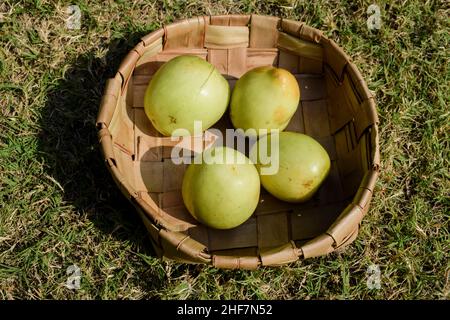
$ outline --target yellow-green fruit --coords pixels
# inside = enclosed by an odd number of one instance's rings
[[[213,65],[198,57],[185,55],[176,57],[163,65],[152,78],[145,92],[144,103],[145,113],[157,130],[164,135],[187,135],[188,133],[181,134],[175,129],[186,129],[190,134],[194,134],[194,121],[202,121],[202,129],[206,130],[219,120],[226,110],[229,101],[230,91],[228,83]]]
[[[325,149],[314,139],[306,135],[293,132],[279,132],[279,138],[278,151],[279,167],[278,172],[272,175],[260,175],[261,182],[264,188],[274,196],[282,200],[290,202],[303,202],[309,200],[318,189],[329,173],[330,167],[330,159]],[[257,155],[258,147],[263,143],[267,144],[268,154],[272,159],[276,156],[276,143],[272,148],[271,135],[267,135],[260,138],[250,151],[250,155],[251,159],[258,159],[257,168],[261,174],[263,166],[269,166],[270,164],[262,165],[260,159]]]
[[[259,201],[260,187],[259,175],[255,166],[245,155],[233,149],[225,147],[217,147],[203,153],[200,157],[204,157],[202,163],[193,163],[189,165],[183,178],[182,195],[186,207],[193,217],[202,223],[216,229],[228,229],[236,227],[243,223],[252,215]]]
[[[270,66],[264,66],[255,68],[247,72],[238,80],[232,93],[230,115],[234,127],[242,129],[245,131],[249,129],[256,129],[258,135],[260,129],[275,129],[284,130],[298,107],[300,96],[300,92],[298,84],[295,77],[288,71],[283,69]]]

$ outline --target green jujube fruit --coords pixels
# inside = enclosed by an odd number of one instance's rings
[[[145,92],[144,103],[145,113],[155,128],[162,134],[166,136],[175,135],[188,135],[188,133],[173,132],[177,129],[187,129],[190,135],[194,134],[194,121],[202,121],[202,127],[203,131],[209,128],[219,120],[225,112],[229,101],[230,89],[227,81],[212,64],[196,56],[184,55],[172,59],[163,65],[153,76]]]
[[[199,156],[204,158],[202,163],[193,163],[189,165],[183,178],[182,189],[182,196],[186,207],[194,218],[205,225],[218,229],[228,229],[236,227],[243,223],[252,215],[259,201],[260,187],[260,179],[255,165],[243,154],[233,149],[226,147],[217,147],[211,150],[207,150]]]
[[[265,66],[252,69],[243,75],[236,83],[231,98],[230,115],[233,126],[244,130],[253,129],[257,130],[256,135],[260,134],[259,129],[265,129],[269,130],[274,129],[284,130],[297,109],[300,98],[300,92],[298,84],[295,77],[288,71],[283,69],[270,66]]]
[[[277,198],[289,202],[304,202],[310,199],[319,188],[329,173],[330,167],[330,159],[328,154],[324,148],[314,139],[304,134],[293,132],[279,132],[279,165],[278,172],[272,175],[260,175],[261,182],[264,188],[270,193]],[[250,151],[250,159],[256,159],[259,173],[264,165],[260,163],[260,159],[258,153],[258,146],[263,143],[266,143],[269,157],[276,156],[271,145],[271,135],[267,135],[260,138]]]

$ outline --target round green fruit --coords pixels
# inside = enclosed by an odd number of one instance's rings
[[[295,77],[288,71],[283,69],[270,66],[264,66],[252,69],[246,73],[237,81],[231,97],[231,102],[230,117],[235,128],[239,128],[245,131],[249,129],[255,129],[258,136],[260,129],[275,129],[284,130],[298,107],[300,96],[300,92],[298,84]]]
[[[260,179],[255,166],[245,155],[233,149],[225,147],[218,147],[206,150],[201,156],[202,162],[197,164],[198,160],[188,166],[183,178],[182,193],[183,200],[188,210],[195,219],[208,226],[218,229],[228,229],[236,227],[243,223],[252,215],[259,201],[260,187]]]
[[[153,76],[145,92],[144,103],[145,113],[155,128],[165,136],[194,134],[194,121],[202,121],[202,129],[206,130],[219,120],[226,110],[229,101],[230,91],[228,83],[215,67],[206,61],[196,56],[185,55],[174,58],[163,65]],[[185,129],[184,132],[173,132],[178,129]]]
[[[275,197],[282,200],[290,202],[304,202],[310,199],[318,189],[329,173],[330,167],[330,159],[325,149],[314,139],[306,135],[293,132],[279,132],[278,154],[279,164],[278,171],[272,175],[260,175],[261,182],[264,188]],[[261,173],[264,166],[269,166],[271,162],[262,165],[258,153],[258,149],[263,143],[267,145],[268,155],[274,162],[276,144],[272,145],[272,135],[268,135],[260,138],[256,144],[251,148],[250,155],[251,159],[256,159],[258,171]]]

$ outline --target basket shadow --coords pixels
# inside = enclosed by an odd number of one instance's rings
[[[106,167],[100,152],[95,121],[106,80],[114,75],[122,59],[143,34],[131,34],[110,43],[108,53],[105,58],[98,58],[93,51],[81,55],[72,63],[64,78],[53,85],[47,96],[47,102],[42,112],[40,123],[42,130],[39,136],[39,150],[45,165],[46,173],[57,181],[62,188],[64,201],[75,208],[77,214],[85,216],[103,233],[111,235],[118,240],[131,242],[139,252],[150,255],[155,255],[145,229],[133,206],[120,193]]]

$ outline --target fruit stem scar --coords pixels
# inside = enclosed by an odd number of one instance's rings
[[[176,124],[177,122],[177,120],[174,116],[170,115],[169,114],[169,119],[171,124]]]

